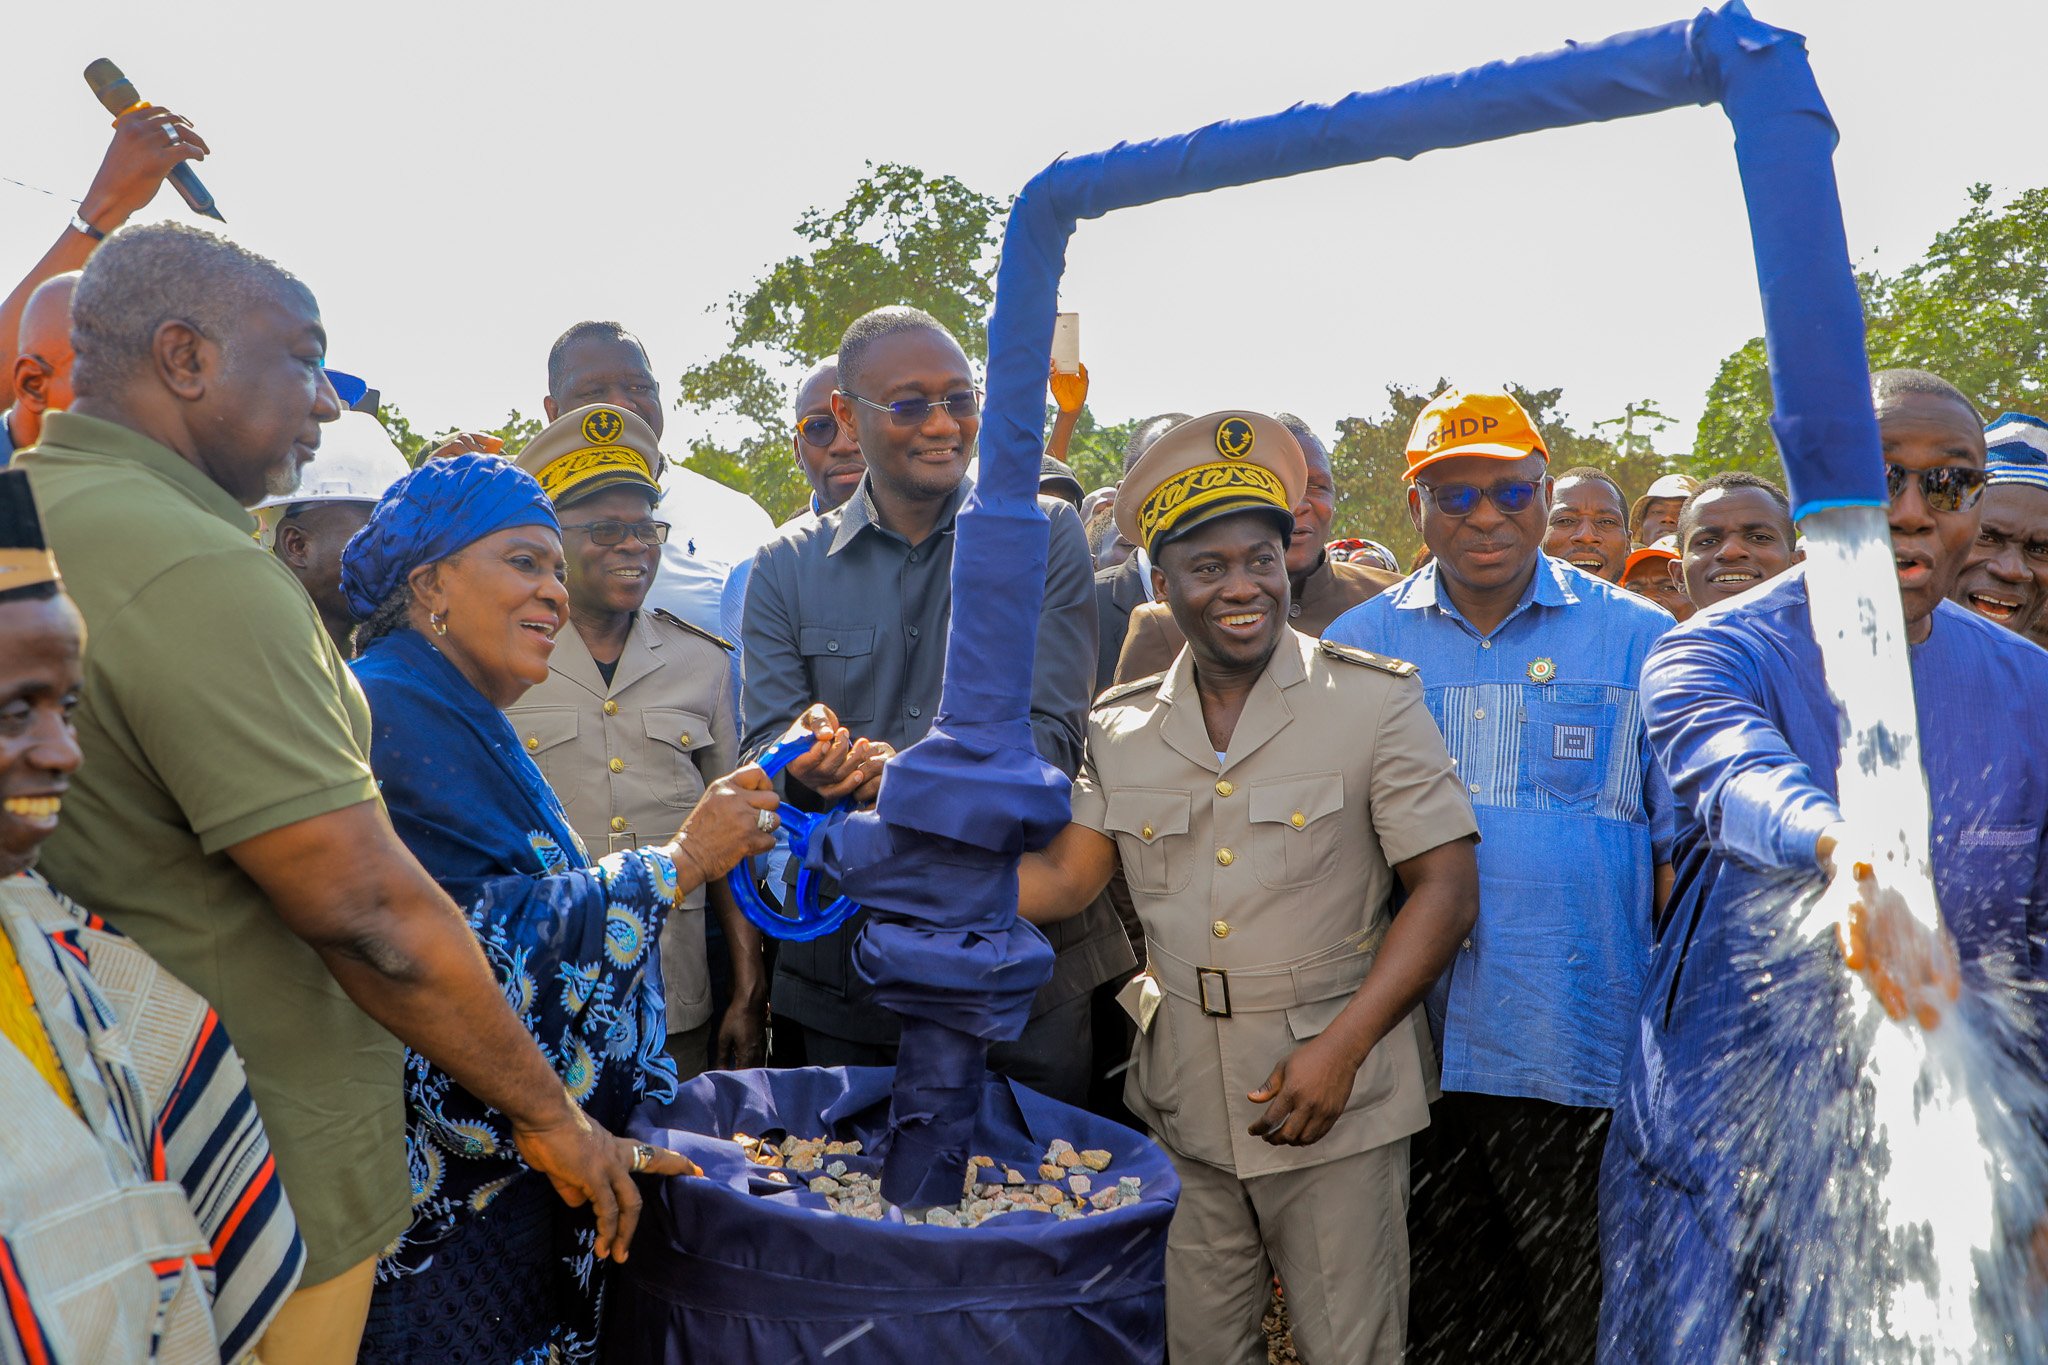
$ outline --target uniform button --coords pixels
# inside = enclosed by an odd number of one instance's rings
[[[690,732],[682,732],[679,737],[679,741],[682,745],[687,746],[692,742],[692,736]]]
[[[829,640],[827,646],[828,652],[838,652],[840,647],[838,640]]]
[[[1297,811],[1292,814],[1290,818],[1290,822],[1294,828],[1299,829],[1304,828],[1307,822],[1304,813]]]
[[[1227,938],[1232,928],[1225,920],[1215,920],[1212,925],[1212,934],[1218,939]]]
[[[525,741],[525,745],[529,752],[537,751],[540,746],[537,737],[529,736]]]
[[[621,833],[627,830],[628,824],[624,817],[613,817],[610,823],[611,830],[615,833]]]
[[[1477,708],[1474,712],[1474,718],[1478,720],[1484,720],[1486,716],[1485,708]]]
[[[1227,780],[1220,780],[1214,784],[1216,793],[1219,797],[1227,798],[1232,795],[1235,789],[1233,784]]]
[[[624,760],[616,757],[609,761],[609,768],[612,773],[620,773],[624,771],[626,766]]]
[[[920,552],[913,551],[908,556],[908,561],[914,564],[920,562]]]
[[[1481,789],[1480,784],[1472,783],[1468,785],[1470,791],[1475,794],[1480,792]]]
[[[608,699],[603,704],[602,709],[605,715],[616,715],[619,710],[618,704],[613,700]]]
[[[921,708],[914,706],[908,707],[908,715],[913,718],[917,718],[921,716]]]
[[[1480,642],[1482,650],[1490,650],[1492,646],[1490,640],[1483,640]]]
[[[1235,855],[1229,848],[1220,848],[1216,854],[1216,860],[1220,866],[1229,867],[1235,860]]]
[[[908,635],[914,639],[919,638],[919,628],[913,626],[908,628]]]
[[[1141,834],[1142,839],[1149,840],[1154,837],[1154,828],[1148,824],[1142,827]]]
[[[1462,948],[1467,951],[1471,951],[1473,945],[1471,938],[1467,938],[1463,941]]]

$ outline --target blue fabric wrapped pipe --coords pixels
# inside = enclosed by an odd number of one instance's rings
[[[1814,83],[1800,36],[1760,23],[1738,1],[1681,22],[1317,105],[1300,105],[1269,116],[1213,124],[1190,133],[1058,160],[1030,181],[1012,208],[1004,243],[989,341],[988,396],[981,437],[983,469],[1014,483],[1037,468],[1057,286],[1077,220],[1168,198],[1388,157],[1403,157],[1540,130],[1638,115],[1689,104],[1721,103],[1735,130],[1735,151],[1750,215],[1776,412],[1772,425],[1786,466],[1796,516],[1836,505],[1885,505],[1879,447],[1869,395],[1862,323],[1831,164],[1836,130]]]
[[[974,1228],[941,1228],[854,1219],[829,1212],[823,1196],[773,1182],[724,1138],[733,1133],[862,1141],[850,1168],[871,1172],[892,1141],[890,1071],[859,1068],[711,1073],[683,1085],[674,1101],[643,1110],[631,1135],[678,1149],[704,1167],[705,1177],[651,1182],[631,1257],[608,1295],[603,1358],[614,1365],[659,1365],[828,1359],[837,1362],[990,1361],[1156,1362],[1162,1359],[1164,1234],[1180,1188],[1166,1155],[1133,1131],[996,1079],[982,1078],[971,1136],[973,1151],[1029,1173],[1053,1138],[1114,1153],[1103,1181],[1130,1175],[1143,1182],[1137,1205],[1067,1221],[1033,1213],[1007,1213]]]

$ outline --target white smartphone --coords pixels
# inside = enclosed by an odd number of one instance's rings
[[[1056,315],[1051,352],[1053,367],[1060,372],[1070,374],[1078,373],[1080,363],[1079,350],[1079,313],[1065,312]]]

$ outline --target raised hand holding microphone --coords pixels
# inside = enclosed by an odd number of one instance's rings
[[[154,135],[175,152],[157,182],[167,176],[192,210],[225,222],[208,191],[185,161],[197,158],[183,151],[191,135],[189,122],[173,115],[164,120],[142,120],[154,124]],[[160,112],[140,97],[134,86],[109,59],[99,58],[87,66],[83,76],[97,99],[115,116],[117,129],[130,116]],[[203,141],[198,143],[197,157],[203,157],[208,150]]]
[[[77,218],[100,236],[112,232],[150,203],[169,175],[186,162],[203,158],[211,149],[187,120],[168,109],[147,106],[124,113],[114,123],[115,132],[100,166],[81,201]]]

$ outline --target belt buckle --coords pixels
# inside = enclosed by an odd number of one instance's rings
[[[1199,967],[1197,973],[1201,1009],[1204,1016],[1218,1018],[1232,1018],[1227,969]],[[1220,1009],[1214,1003],[1220,995]]]

